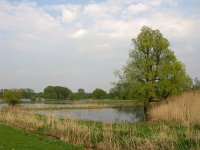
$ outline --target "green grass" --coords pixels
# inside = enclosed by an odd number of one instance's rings
[[[71,144],[63,142],[59,140],[56,140],[50,139],[46,137],[32,133],[30,133],[23,131],[19,129],[12,128],[8,126],[2,125],[0,123],[0,150],[79,150],[83,149],[83,148],[79,146],[75,146]]]

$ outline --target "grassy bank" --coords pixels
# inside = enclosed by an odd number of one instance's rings
[[[36,134],[30,133],[17,129],[11,128],[11,127],[0,124],[0,150],[41,150],[67,150],[65,149],[74,150],[79,150],[83,149],[82,147],[74,146],[71,144],[62,142],[62,141],[57,140],[49,139],[46,137],[41,136]]]

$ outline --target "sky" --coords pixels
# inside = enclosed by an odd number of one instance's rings
[[[42,91],[47,85],[58,85],[67,87],[75,91],[79,88],[83,88],[87,92],[91,92],[96,88],[101,88],[107,91],[112,87],[111,83],[117,81],[117,79],[114,74],[114,70],[120,70],[126,63],[128,59],[128,53],[132,48],[131,39],[136,38],[139,33],[142,26],[148,26],[154,29],[159,29],[169,41],[171,45],[170,47],[174,52],[177,57],[185,66],[188,74],[193,77],[200,77],[200,51],[199,47],[200,35],[200,0],[95,0],[0,0],[0,88],[31,88],[38,92]]]

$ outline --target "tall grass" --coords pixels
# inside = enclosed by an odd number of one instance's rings
[[[174,141],[176,135],[171,133],[169,127],[163,124],[158,126],[153,127],[146,125],[135,125],[115,124],[97,123],[83,122],[75,120],[65,119],[61,119],[51,116],[46,116],[36,115],[28,111],[17,108],[8,108],[0,113],[0,122],[15,127],[24,129],[30,131],[36,132],[41,134],[59,139],[76,144],[84,145],[87,149],[103,149],[107,150],[109,149],[122,150],[126,149],[127,150],[140,150],[147,149],[151,150],[162,149],[174,149]]]
[[[173,121],[174,122],[180,123],[184,125],[200,125],[200,91],[189,91],[191,92],[187,92],[180,94],[182,95],[172,97],[167,100],[167,102],[163,103],[158,106],[153,106],[151,110],[151,115],[154,121],[155,120],[159,120],[171,122]]]

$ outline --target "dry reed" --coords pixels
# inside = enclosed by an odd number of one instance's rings
[[[191,125],[200,125],[200,91],[189,91],[191,92],[187,92],[180,94],[182,95],[172,97],[168,99],[166,103],[163,103],[158,106],[153,106],[151,109],[151,116],[153,119],[154,120],[160,120],[164,121],[181,123],[181,124],[190,126]]]

